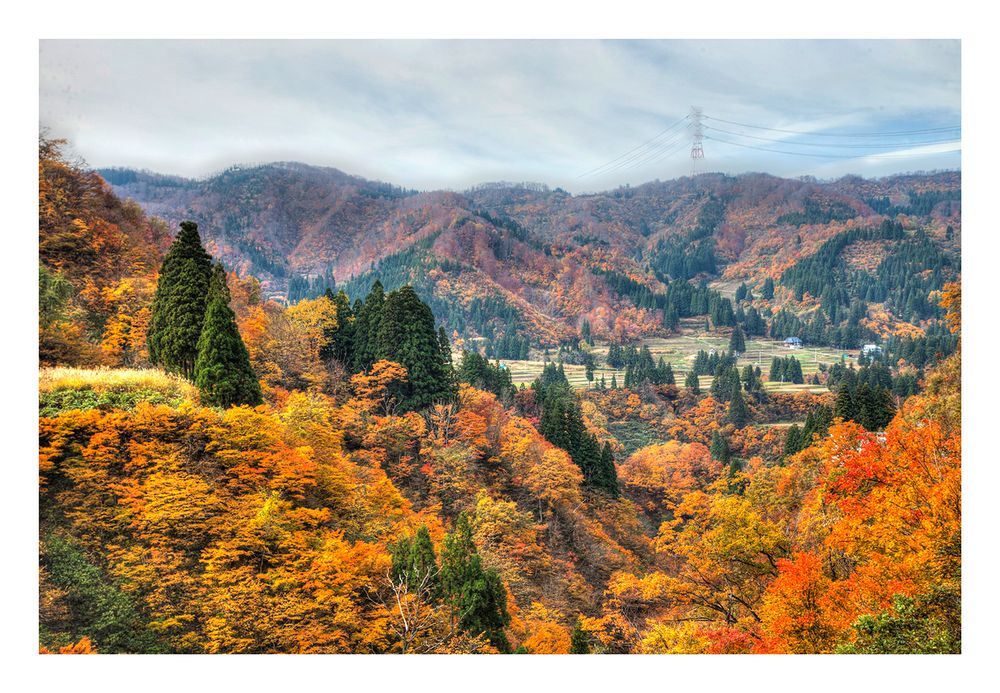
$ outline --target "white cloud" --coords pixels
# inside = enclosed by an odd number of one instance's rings
[[[576,191],[685,174],[691,167],[683,149],[671,157],[580,181],[577,176],[642,143],[697,103],[716,118],[811,133],[834,128],[861,131],[941,126],[958,122],[960,110],[960,53],[958,41],[525,41],[42,41],[40,57],[40,109],[42,124],[70,141],[93,166],[126,165],[185,175],[203,175],[232,163],[282,159],[334,166],[349,172],[419,188],[460,187],[488,179],[540,180]],[[776,155],[706,142],[706,167],[730,171],[766,170],[783,175],[956,166],[955,156],[920,150],[918,159],[828,160]]]

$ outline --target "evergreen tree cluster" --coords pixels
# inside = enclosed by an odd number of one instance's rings
[[[611,270],[592,268],[593,273],[603,277],[607,283],[616,293],[629,299],[639,308],[662,311],[663,318],[662,323],[665,328],[672,330],[676,329],[681,318],[702,315],[710,315],[717,326],[736,324],[731,301],[703,282],[696,286],[685,279],[670,280],[670,278],[654,269],[654,275],[667,286],[666,292],[656,292],[625,274]]]
[[[225,270],[220,262],[212,265],[211,258],[201,244],[197,226],[193,221],[182,222],[180,232],[168,251],[161,268],[153,303],[147,341],[152,362],[194,381],[207,404],[225,407],[242,404],[256,405],[262,402],[260,386],[250,364],[249,355],[236,326],[235,315],[229,305],[230,297]]]
[[[532,385],[538,399],[543,404],[539,431],[548,441],[566,451],[581,470],[586,484],[613,497],[619,496],[618,480],[612,451],[608,443],[601,447],[595,435],[586,430],[580,408],[565,376],[563,366],[550,363],[544,367],[543,372]]]
[[[502,403],[509,404],[512,400],[516,389],[512,382],[510,371],[497,362],[492,364],[480,354],[463,350],[462,356],[457,373],[458,382],[467,383],[473,387],[494,393]]]
[[[742,387],[740,371],[733,365],[728,362],[721,362],[717,368],[710,390],[711,394],[716,401],[728,402],[731,398],[734,389]]]
[[[791,456],[811,445],[815,437],[824,438],[833,420],[833,409],[824,405],[820,405],[810,411],[802,428],[795,423],[787,429],[784,444],[784,456]]]
[[[349,367],[352,365],[355,349],[355,316],[348,295],[342,290],[333,295],[332,288],[327,288],[324,294],[325,298],[333,302],[336,310],[337,322],[336,328],[324,328],[324,339],[326,343],[322,349],[320,355],[324,360],[332,358]]]
[[[801,301],[806,293],[820,299],[822,309],[831,325],[838,326],[845,321],[853,321],[846,311],[855,312],[855,304],[883,303],[899,318],[907,322],[942,317],[942,308],[929,299],[929,293],[942,289],[944,283],[955,277],[958,263],[943,252],[921,231],[908,237],[899,223],[886,220],[878,228],[854,229],[841,233],[825,242],[816,253],[799,261],[782,274],[782,283],[794,291],[796,299]],[[848,246],[859,241],[887,241],[892,243],[892,249],[873,272],[849,267],[842,253]]]
[[[869,431],[883,431],[895,414],[895,403],[889,388],[846,379],[838,386],[834,409],[834,417],[855,421]]]
[[[504,630],[510,624],[510,617],[506,607],[507,595],[498,571],[493,568],[484,568],[473,539],[471,522],[466,514],[462,512],[457,519],[453,531],[445,536],[439,561],[426,526],[421,526],[413,537],[402,537],[389,546],[392,560],[392,575],[395,583],[405,585],[408,593],[417,595],[431,603],[442,603],[448,610],[454,627],[474,637],[483,636],[501,653],[510,653],[511,647]]]
[[[302,300],[313,299],[325,294],[336,290],[336,281],[332,273],[332,267],[327,266],[319,275],[307,275],[291,274],[288,279],[288,300],[291,305]]]
[[[699,350],[694,362],[692,372],[698,375],[714,375],[719,371],[720,367],[725,368],[734,368],[736,364],[736,356],[725,351],[719,352],[713,351],[710,353],[704,350]]]
[[[701,391],[700,388],[700,381],[697,373],[693,370],[690,370],[685,379],[685,386],[693,395],[699,395]]]
[[[493,341],[488,343],[485,349],[486,358],[516,360],[528,360],[529,356],[530,340],[527,336],[519,336],[515,334],[506,333]]]
[[[408,284],[386,295],[380,282],[376,281],[364,302],[355,304],[352,340],[354,352],[350,357],[355,371],[366,371],[377,361],[385,359],[399,363],[407,369],[407,381],[401,394],[399,405],[405,412],[421,409],[434,403],[453,400],[457,392],[451,356],[451,345],[443,331],[435,329],[435,318],[429,306],[420,299],[413,288]]]
[[[793,356],[785,357],[773,357],[768,376],[768,380],[772,382],[783,382],[799,384],[804,384],[804,377],[799,359]]]
[[[717,267],[717,261],[715,255],[715,241],[713,235],[724,221],[726,206],[724,201],[712,194],[701,209],[694,229],[683,235],[659,240],[654,250],[651,264],[656,271],[666,275],[675,280],[688,280],[700,274],[715,274]]]
[[[885,216],[894,217],[899,214],[904,214],[916,216],[928,216],[937,205],[943,202],[961,202],[961,190],[945,191],[932,191],[916,193],[909,193],[907,202],[903,204],[893,204],[888,196],[866,199],[865,202],[877,213]]]
[[[841,202],[833,201],[822,202],[813,198],[806,198],[803,202],[803,211],[795,211],[779,216],[775,224],[786,224],[797,226],[808,224],[827,224],[834,221],[845,221],[859,215],[851,206]]]
[[[853,364],[849,365],[840,362],[832,365],[828,370],[827,386],[833,389],[845,384],[852,388],[863,383],[870,386],[891,389],[893,380],[890,368],[883,362],[872,363],[855,370]]]
[[[760,367],[756,367],[750,364],[744,366],[741,376],[745,391],[753,395],[758,401],[764,398],[764,391],[762,375]]]
[[[457,302],[443,299],[435,295],[433,282],[429,278],[431,269],[438,269],[452,276],[459,276],[467,267],[459,262],[438,257],[430,250],[439,234],[432,234],[401,251],[385,256],[363,273],[348,280],[342,287],[350,295],[367,295],[378,281],[384,293],[409,284],[421,296],[450,334],[453,330],[465,338],[483,337],[494,349],[486,355],[490,358],[502,358],[521,359],[525,357],[528,343],[527,328],[518,308],[501,295],[476,296],[463,306]]]
[[[816,310],[807,323],[784,307],[770,319],[769,333],[772,338],[778,340],[793,336],[798,337],[808,344],[826,345],[844,348],[858,348],[861,344],[877,341],[878,337],[874,331],[862,325],[861,320],[867,315],[867,306],[859,300],[854,300],[847,312],[839,311],[846,317],[838,324],[832,324],[823,310]]]
[[[746,336],[763,336],[767,334],[767,323],[760,311],[756,308],[751,306],[744,311],[743,306],[738,306],[735,315],[735,320],[741,327]]]
[[[931,367],[954,353],[958,344],[958,335],[950,332],[942,321],[937,321],[926,327],[924,335],[917,337],[906,337],[890,336],[884,347],[884,353],[888,362],[896,362],[900,359],[920,369]]]
[[[715,400],[729,403],[727,415],[728,420],[738,427],[743,427],[749,421],[750,411],[744,396],[744,392],[758,402],[764,398],[764,392],[759,371],[748,364],[745,368],[742,375],[738,368],[728,360],[719,363],[710,391]]]
[[[753,296],[752,292],[744,281],[736,290],[734,298],[737,303],[741,303],[745,301],[753,301]]]
[[[653,385],[670,384],[675,384],[675,377],[671,365],[665,361],[661,356],[656,364],[648,347],[644,344],[637,353],[637,357],[626,362],[623,386],[627,389],[636,389],[648,383]]]
[[[828,369],[827,385],[832,389],[845,387],[853,389],[863,385],[873,389],[887,391],[896,397],[903,398],[919,392],[919,382],[922,377],[922,371],[906,373],[893,373],[890,367],[882,360],[869,362],[856,371],[851,364],[836,363]]]
[[[763,283],[761,290],[761,297],[767,301],[773,300],[774,296],[775,285],[773,280],[771,277],[767,277]]]

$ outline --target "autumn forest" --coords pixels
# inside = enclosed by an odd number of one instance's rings
[[[584,195],[530,183],[493,183],[456,191],[417,191],[300,163],[234,167],[197,181],[125,168],[92,169],[73,154],[73,143],[39,138],[39,549],[39,648],[46,653],[484,653],[529,654],[958,653],[961,649],[961,180],[956,171],[833,180],[707,173]]]

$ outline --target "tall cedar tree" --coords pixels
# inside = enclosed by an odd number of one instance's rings
[[[729,352],[734,353],[744,353],[746,349],[744,334],[740,326],[738,324],[734,329],[731,336],[729,344]]]
[[[685,387],[689,389],[689,391],[696,395],[700,394],[700,383],[698,375],[696,371],[693,370],[688,372],[685,381]]]
[[[349,369],[353,366],[354,348],[355,318],[352,310],[349,298],[343,290],[334,295],[332,289],[327,288],[325,292],[326,297],[333,302],[336,308],[337,320],[337,327],[331,330],[326,327],[324,336],[326,340],[326,344],[321,351],[320,357],[324,359],[333,358]]]
[[[216,263],[213,269],[208,294],[208,305],[203,326],[197,345],[197,357],[194,370],[194,379],[205,403],[225,407],[242,404],[255,405],[261,404],[262,400],[260,385],[251,366],[248,352],[236,326],[235,315],[229,305],[230,297],[225,270],[221,263]]]
[[[413,537],[403,537],[389,546],[392,559],[392,570],[394,581],[404,582],[411,593],[423,592],[427,597],[436,598],[439,591],[439,574],[437,561],[432,542],[426,525],[421,525]]]
[[[741,428],[745,425],[749,416],[749,412],[742,395],[738,376],[732,384],[732,387],[728,412],[728,418],[736,427]]]
[[[802,432],[797,424],[794,424],[787,429],[784,443],[783,454],[786,458],[795,454],[801,450],[806,446]]]
[[[596,485],[613,497],[618,497],[619,493],[618,479],[613,454],[609,442],[606,441],[602,449],[596,482]]]
[[[449,608],[454,625],[473,636],[484,635],[499,652],[507,653],[512,651],[504,630],[511,620],[506,607],[507,599],[506,590],[496,569],[483,569],[472,535],[472,526],[466,513],[461,513],[457,518],[454,530],[445,537],[441,556],[440,585]]]
[[[713,431],[710,446],[710,453],[712,458],[724,464],[729,463],[731,454],[728,443],[725,437],[717,431]]]
[[[212,270],[211,257],[202,246],[197,226],[193,221],[181,222],[181,230],[163,261],[152,306],[147,342],[151,361],[171,372],[178,373],[189,379],[193,379],[199,339],[205,319],[208,292]]]
[[[444,387],[451,393],[456,393],[458,382],[454,366],[452,351],[452,346],[443,326],[438,328],[438,343],[440,351],[440,358],[445,378]]]
[[[355,371],[365,371],[379,358],[378,351],[378,337],[385,300],[384,290],[380,281],[376,280],[364,301],[355,311],[354,336],[354,348],[353,363]]]
[[[404,410],[418,410],[437,402],[452,400],[455,395],[454,377],[444,361],[433,314],[428,306],[421,301],[411,286],[405,286],[390,293],[386,298],[377,335],[377,357],[400,363],[407,369],[408,381],[405,394],[400,404]]]

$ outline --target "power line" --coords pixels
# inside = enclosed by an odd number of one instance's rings
[[[679,144],[686,147],[689,139],[682,132],[676,134],[670,139],[647,150],[636,154],[629,158],[621,162],[602,171],[604,174],[623,169],[629,170],[649,162],[651,158],[655,158],[666,150],[672,149]]]
[[[609,161],[591,170],[577,176],[577,178],[582,178],[593,174],[617,162],[631,154],[646,147],[666,134],[674,129],[679,125],[685,122],[690,116],[686,115],[653,137]]]
[[[688,138],[681,138],[670,147],[658,153],[653,154],[651,158],[647,158],[632,165],[626,168],[629,170],[641,165],[646,165],[654,163],[685,149],[689,146]]]
[[[853,133],[831,133],[800,131],[774,128],[749,124],[707,116],[702,116],[706,119],[748,128],[793,134],[846,138],[857,137],[899,136],[925,134],[948,131],[961,130],[961,125],[935,128],[928,128],[916,130],[883,132]]]
[[[912,154],[900,153],[867,154],[845,155],[827,154],[778,150],[750,145],[730,141],[705,135],[705,139],[744,148],[773,153],[789,155],[803,156],[813,158],[831,158],[848,159],[871,158],[883,158],[887,159],[896,158],[907,158],[911,156],[930,155],[957,152],[961,148],[934,152],[916,153]],[[953,141],[960,146],[960,140]]]
[[[763,137],[716,128],[705,125],[705,129],[739,137],[794,146],[807,146],[831,148],[871,148],[875,149],[901,146],[905,145],[914,146],[951,142],[955,141],[954,137],[946,139],[930,140],[923,140],[916,142],[870,143],[799,142],[776,138]]]
[[[840,133],[812,132],[761,126],[704,115],[700,109],[693,108],[689,114],[673,123],[649,139],[599,166],[579,175],[577,179],[597,174],[608,174],[616,171],[631,170],[658,162],[681,151],[691,143],[692,166],[696,166],[698,159],[703,159],[702,139],[737,147],[776,154],[822,159],[860,159],[865,158],[888,159],[961,152],[960,126],[952,126],[893,131]],[[957,145],[954,149],[925,152],[896,151],[850,154],[815,153],[793,150],[797,147],[817,147],[829,149],[854,149],[879,150],[922,147],[950,143]],[[816,141],[802,142],[735,131],[704,124],[703,119],[754,130],[814,137],[836,138],[826,142]],[[705,134],[705,130],[744,139],[792,147],[792,150],[755,145]],[[918,138],[922,136],[935,138],[913,141],[855,142],[835,140],[848,140],[852,138],[901,137]],[[674,131],[688,121],[687,134],[684,130]]]

